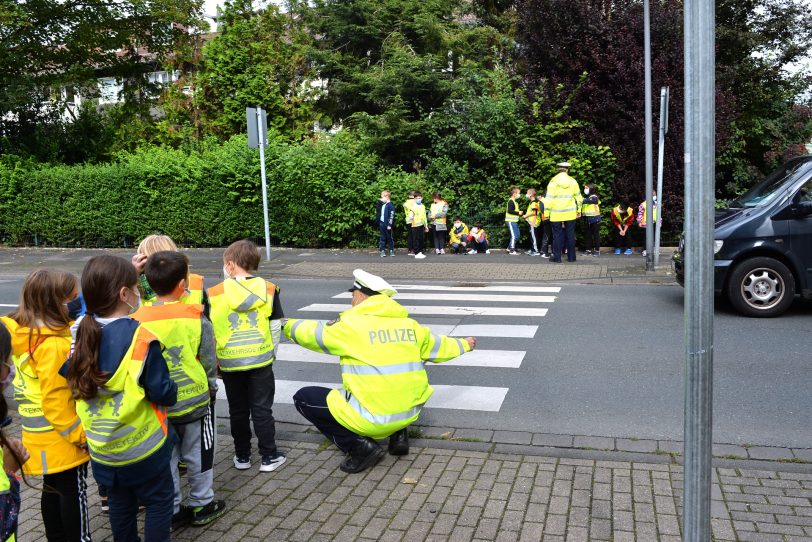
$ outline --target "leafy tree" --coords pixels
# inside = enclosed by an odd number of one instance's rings
[[[269,125],[281,133],[291,137],[300,136],[310,128],[315,118],[313,105],[321,91],[304,57],[311,39],[302,26],[299,18],[284,14],[272,3],[258,10],[252,0],[228,0],[219,13],[219,35],[204,47],[202,64],[196,82],[195,99],[191,106],[200,112],[199,122],[204,132],[226,137],[245,131],[245,108],[259,106],[267,111]]]

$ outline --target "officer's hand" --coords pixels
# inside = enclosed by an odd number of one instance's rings
[[[476,346],[477,341],[475,337],[468,337],[464,339],[467,341],[470,346],[471,350],[474,350]]]
[[[139,274],[143,273],[144,268],[148,257],[142,254],[136,254],[132,257],[131,261],[134,266]]]

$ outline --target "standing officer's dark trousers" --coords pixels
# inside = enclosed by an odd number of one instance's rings
[[[345,453],[349,453],[360,437],[339,423],[330,412],[327,403],[327,395],[333,390],[323,387],[312,386],[299,389],[293,397],[294,404],[299,413],[308,420],[321,432],[340,449]]]
[[[575,246],[575,220],[560,222],[552,222],[553,240],[553,256],[551,259],[552,262],[561,262],[561,255],[562,249],[567,248],[568,261],[572,262],[576,261]]]

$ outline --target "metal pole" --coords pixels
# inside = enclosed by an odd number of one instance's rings
[[[266,256],[266,260],[270,260],[270,246],[269,223],[268,202],[266,178],[266,173],[264,149],[266,144],[266,129],[262,120],[262,109],[257,106],[256,110],[259,140],[259,146],[261,165],[261,178],[262,186],[263,208]]]
[[[655,229],[654,252],[654,263],[655,269],[659,264],[660,255],[661,223],[662,219],[661,208],[661,202],[663,197],[662,190],[664,167],[664,158],[665,136],[667,132],[667,119],[668,97],[667,87],[662,87],[660,97],[661,101],[660,108],[658,164],[657,183],[657,193],[658,198],[654,206],[653,221],[653,226]]]
[[[646,271],[654,271],[654,259],[653,250],[654,240],[651,216],[652,210],[653,169],[652,101],[650,27],[650,9],[649,0],[644,0],[644,55],[645,91],[645,181],[647,221],[645,232]]]
[[[715,52],[714,48],[715,0],[686,0],[684,4],[685,102],[685,278],[684,328],[685,332],[684,479],[683,539],[687,541],[706,541],[711,539],[710,515],[713,373],[714,266],[713,262],[714,218],[715,122]]]

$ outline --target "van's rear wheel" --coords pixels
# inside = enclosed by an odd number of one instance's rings
[[[742,262],[735,267],[731,275],[727,288],[727,296],[734,308],[742,314],[752,317],[772,317],[780,315],[790,307],[793,301],[795,293],[795,283],[793,275],[787,267],[779,261],[768,257],[757,257]]]

